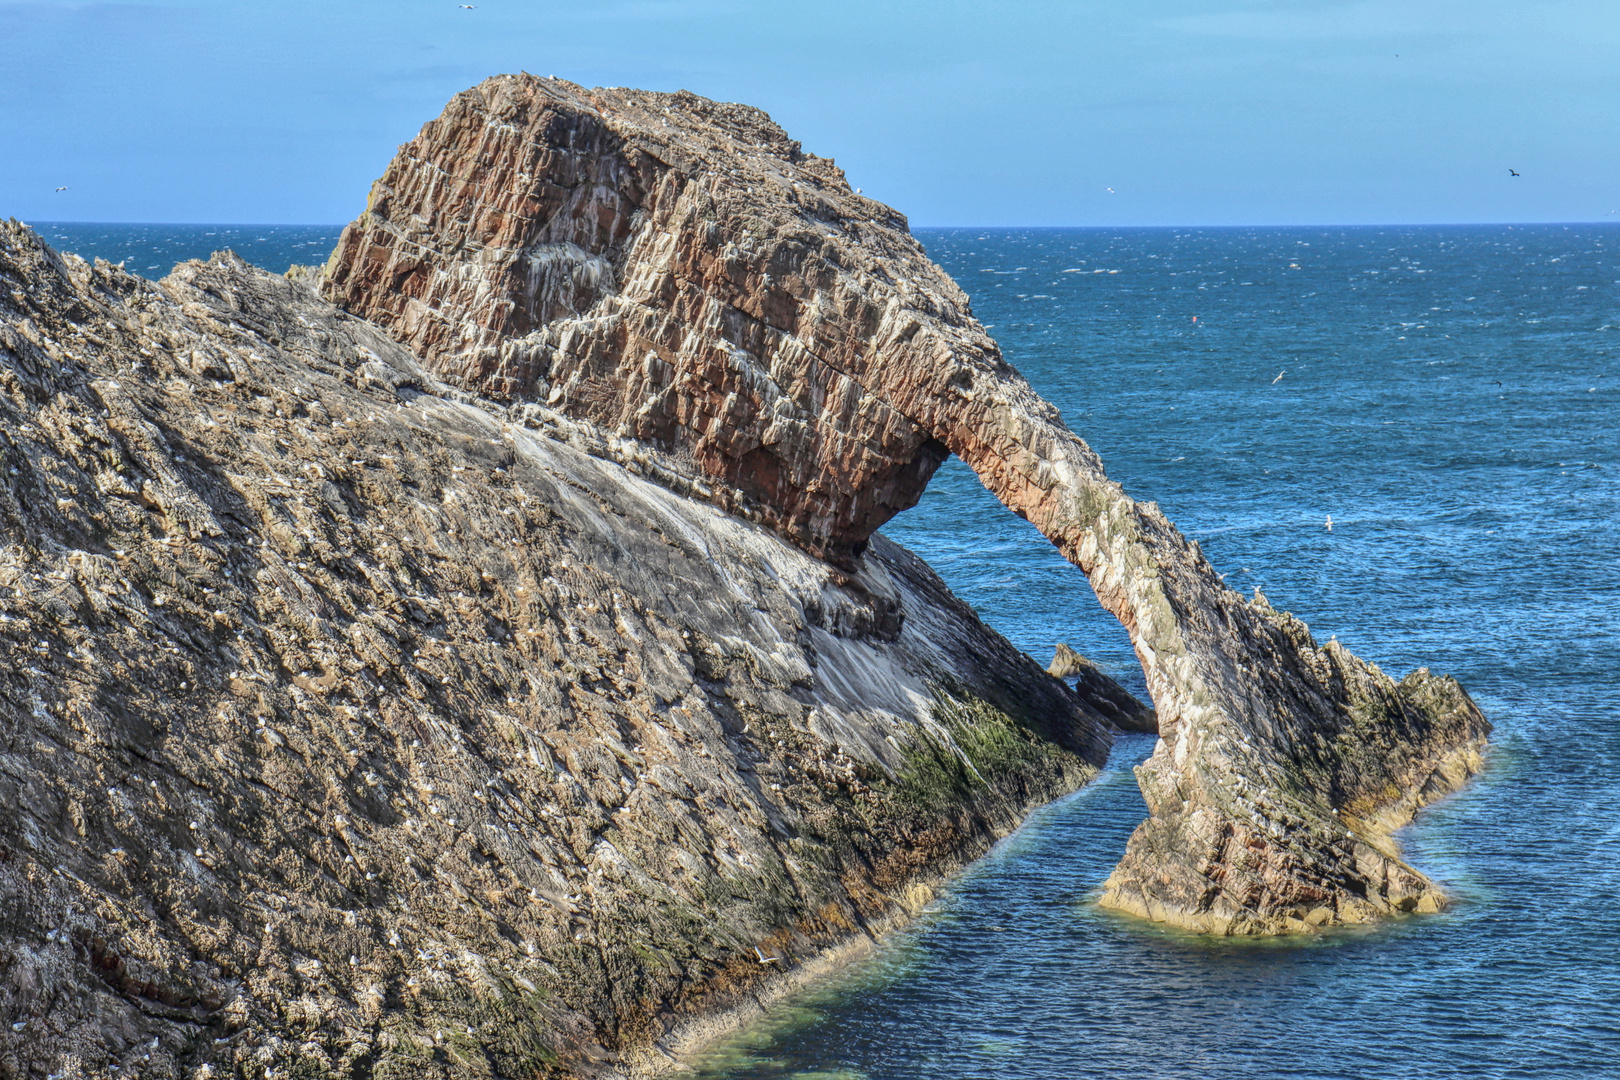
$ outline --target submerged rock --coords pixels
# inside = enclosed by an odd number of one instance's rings
[[[1100,601],[1126,627],[1145,673],[1162,741],[1138,775],[1152,817],[1136,832],[1102,902],[1203,932],[1280,933],[1442,905],[1442,891],[1398,858],[1389,830],[1476,769],[1489,725],[1456,682],[1422,672],[1397,683],[1334,644],[1318,647],[1302,622],[1227,589],[1201,553],[1150,503],[1137,503],[1106,477],[1098,457],[1005,361],[954,283],[929,261],[900,214],[851,190],[832,162],[806,153],[759,110],[678,94],[596,88],[522,75],[495,77],[460,95],[394,159],[327,265],[325,292],[340,304],[387,327],[445,377],[504,399],[534,400],[691,459],[715,484],[708,497],[835,561],[855,557],[886,518],[912,504],[947,451],[959,455],[1002,502],[1031,523],[1088,575]]]
[[[155,283],[53,252],[24,227],[0,222],[0,806],[0,1058],[11,1075],[140,1075],[537,1076],[631,1069],[654,1040],[769,991],[776,972],[906,917],[942,876],[984,851],[1031,807],[1084,784],[1107,756],[1107,722],[1082,699],[980,623],[915,556],[880,538],[839,568],[678,490],[700,492],[710,482],[684,462],[535,404],[503,405],[441,384],[386,334],[289,281],[220,255]]]

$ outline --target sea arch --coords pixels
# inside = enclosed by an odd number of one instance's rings
[[[1424,803],[1457,787],[1477,768],[1489,725],[1457,683],[1420,669],[1398,683],[1333,642],[1318,646],[1301,620],[1234,591],[1152,502],[1138,502],[1107,477],[1096,454],[1006,361],[955,282],[929,260],[901,214],[851,188],[835,162],[807,153],[760,110],[690,95],[594,88],[521,74],[494,77],[459,95],[395,157],[325,267],[324,289],[332,300],[386,327],[440,373],[496,398],[537,401],[686,460],[713,502],[766,525],[834,565],[858,561],[873,531],[915,502],[947,454],[960,456],[987,488],[1085,573],[1100,603],[1126,628],[1158,714],[1160,742],[1137,776],[1151,816],[1134,832],[1102,902],[1202,932],[1276,934],[1444,905],[1444,892],[1402,860],[1390,834]]]

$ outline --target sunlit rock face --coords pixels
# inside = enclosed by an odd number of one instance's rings
[[[813,553],[848,560],[884,520],[914,504],[946,450],[899,406],[865,390],[861,373],[890,364],[915,365],[908,343],[920,329],[914,311],[937,311],[937,324],[992,349],[953,282],[929,262],[897,213],[852,191],[832,161],[809,155],[758,110],[694,97],[583,88],[528,76],[503,76],[461,94],[398,155],[372,192],[365,214],[346,230],[328,266],[326,294],[349,310],[385,325],[442,376],[500,398],[539,400],[616,433],[691,456],[715,482],[717,503],[765,522]]]
[[[1333,644],[1320,648],[1300,621],[1226,589],[1216,571],[1151,503],[1137,503],[1107,478],[1095,454],[1003,359],[956,287],[925,255],[899,214],[852,191],[831,163],[807,154],[760,111],[684,95],[596,89],[524,75],[496,77],[461,95],[398,154],[327,266],[327,295],[388,328],[445,376],[497,396],[538,399],[636,441],[689,456],[714,484],[707,498],[763,523],[810,552],[847,563],[887,517],[913,502],[945,450],[959,455],[1002,502],[1031,523],[1088,575],[1100,601],[1128,630],[1152,694],[1161,743],[1138,774],[1152,816],[1133,837],[1103,903],[1194,929],[1220,933],[1281,933],[1442,906],[1445,894],[1400,859],[1389,832],[1421,803],[1459,785],[1477,766],[1489,725],[1455,681],[1421,672],[1399,683]]]

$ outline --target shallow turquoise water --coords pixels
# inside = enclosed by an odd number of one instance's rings
[[[1408,854],[1456,892],[1456,909],[1367,931],[1264,945],[1193,940],[1100,912],[1091,901],[1144,810],[1128,767],[1152,749],[1147,737],[1122,739],[1108,773],[1088,790],[1052,806],[961,879],[922,922],[841,979],[790,1005],[699,1072],[709,1080],[828,1076],[879,1078],[1260,1077],[1620,1077],[1620,632],[1620,469],[1615,446],[1620,396],[1620,228],[1544,227],[921,232],[931,252],[966,289],[1012,361],[1058,407],[1135,496],[1156,499],[1238,588],[1266,595],[1397,675],[1423,663],[1461,678],[1498,726],[1486,774],[1408,831]],[[1122,630],[1099,609],[1081,575],[951,461],[917,507],[885,530],[924,555],[989,622],[1044,662],[1054,641],[1068,641],[1140,688],[1141,678]],[[179,258],[206,257],[226,227],[39,227],[50,241],[155,276]],[[269,269],[319,260],[338,230],[256,226],[226,240]]]

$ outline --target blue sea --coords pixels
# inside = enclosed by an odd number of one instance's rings
[[[30,222],[30,226],[48,243],[62,251],[71,251],[87,259],[101,258],[122,265],[130,272],[154,279],[167,275],[176,263],[192,259],[207,260],[214,251],[231,250],[254,265],[280,273],[294,265],[322,264],[335,246],[342,227],[325,225],[121,224]]]
[[[710,1054],[693,1073],[702,1080],[1068,1080],[1072,1078],[1620,1078],[1620,524],[1620,227],[1586,226],[1024,230],[919,230],[929,251],[961,284],[1011,360],[1101,454],[1111,474],[1138,498],[1156,500],[1239,590],[1266,596],[1396,675],[1422,665],[1459,677],[1497,725],[1486,771],[1466,791],[1425,812],[1403,838],[1410,858],[1453,891],[1452,910],[1365,929],[1261,943],[1193,938],[1097,910],[1094,897],[1145,810],[1130,769],[1151,751],[1151,737],[1124,737],[1096,784],[1047,808],[959,879],[915,926]],[[1139,689],[1142,680],[1123,631],[1098,606],[1082,576],[953,459],[920,503],[884,530],[926,557],[989,623],[1044,663],[1056,641],[1067,641]],[[157,277],[173,262],[228,245],[270,270],[323,259],[337,228],[40,225],[50,242]]]

